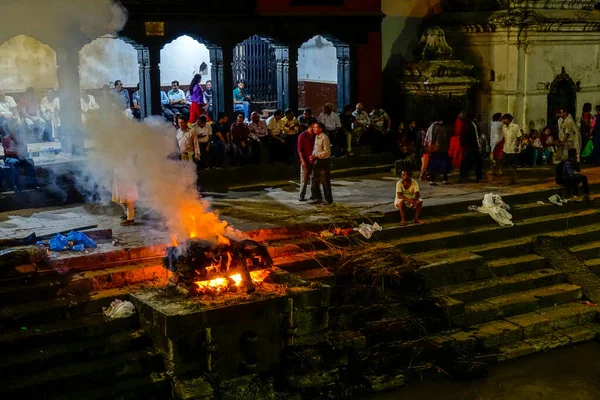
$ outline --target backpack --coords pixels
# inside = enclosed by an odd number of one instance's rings
[[[560,163],[556,165],[555,170],[555,182],[560,185],[561,185],[564,183],[563,176],[564,165],[564,161],[561,161]]]

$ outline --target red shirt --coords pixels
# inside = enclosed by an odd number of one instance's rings
[[[234,123],[231,127],[230,131],[232,140],[236,142],[241,142],[248,139],[250,132],[248,126],[243,123],[239,124],[240,123]]]
[[[16,140],[9,136],[5,136],[2,140],[2,144],[4,151],[5,156],[11,158],[20,158],[20,156],[23,152],[27,152],[26,148]]]
[[[315,135],[307,131],[306,131],[299,135],[298,140],[298,153],[301,160],[308,163],[309,159],[313,152],[314,148],[315,139]]]

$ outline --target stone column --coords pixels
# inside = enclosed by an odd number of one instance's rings
[[[289,106],[289,51],[287,47],[283,46],[274,46],[275,50],[276,64],[277,97],[277,108],[283,110],[287,109]]]
[[[62,143],[62,151],[66,153],[70,153],[74,155],[82,155],[84,151],[84,141],[82,131],[83,129],[81,115],[80,88],[79,61],[79,56],[80,48],[68,47],[70,48],[57,48],[56,52],[58,69],[57,70],[60,98],[60,111]]]
[[[209,53],[211,65],[211,78],[213,89],[213,118],[217,118],[218,113],[225,111],[224,100],[224,90],[225,86],[224,84],[223,51],[220,47],[209,47]]]
[[[350,46],[343,45],[336,46],[338,65],[338,110],[341,112],[344,106],[351,103],[351,88],[352,84],[351,79],[351,57]]]
[[[288,91],[288,107],[296,111],[298,110],[298,68],[299,46],[288,46],[289,56]]]
[[[160,55],[161,47],[157,45],[152,45],[147,48],[149,59],[149,65],[148,78],[150,98],[150,114],[159,115],[162,113],[161,98],[160,61]]]
[[[222,85],[223,95],[223,100],[224,108],[221,110],[225,112],[232,117],[233,111],[233,86],[234,82],[233,73],[233,57],[234,45],[228,45],[222,47],[223,61],[222,65],[223,75]]]
[[[152,115],[152,97],[150,71],[151,70],[150,59],[150,53],[147,47],[142,47],[138,48],[137,47],[139,71],[139,79],[141,103],[141,118],[142,120],[148,116]]]

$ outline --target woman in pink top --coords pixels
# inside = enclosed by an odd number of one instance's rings
[[[191,82],[189,87],[191,104],[190,108],[190,112],[189,123],[195,123],[201,115],[205,114],[204,109],[205,104],[204,101],[204,95],[203,90],[200,84],[201,80],[201,74],[196,74]]]

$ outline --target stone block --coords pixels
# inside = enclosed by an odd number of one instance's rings
[[[472,333],[486,350],[487,349],[496,348],[504,344],[519,340],[522,338],[522,328],[509,322],[500,320],[478,325],[471,327],[476,330]]]
[[[339,380],[339,369],[333,369],[335,370],[325,371],[311,374],[296,376],[298,375],[290,376],[288,378],[288,383],[291,388],[298,389],[311,389],[325,387],[333,385]]]
[[[451,316],[450,320],[453,326],[460,327],[464,327],[491,321],[497,319],[499,311],[495,305],[485,302],[478,302],[466,306],[464,312],[461,314]]]
[[[535,312],[505,318],[505,320],[522,328],[523,332],[523,339],[543,335],[552,331],[552,321],[545,316]]]
[[[585,341],[594,339],[596,335],[595,331],[584,326],[577,326],[575,327],[569,328],[557,331],[557,332],[566,336],[570,338],[570,343],[577,343]]]
[[[175,379],[173,383],[174,392],[176,400],[208,400],[213,399],[214,391],[211,385],[202,377],[185,380],[179,380]]]
[[[459,349],[466,352],[474,352],[478,345],[477,337],[474,334],[474,332],[468,331],[458,331],[447,335],[454,340],[454,345]]]
[[[500,362],[522,357],[536,352],[536,350],[531,344],[521,341],[517,341],[517,342],[504,345],[499,347],[499,352],[497,360]]]
[[[546,335],[538,336],[523,340],[534,348],[536,352],[544,351],[564,346],[570,343],[570,338],[557,332],[553,332]]]
[[[392,375],[372,376],[365,376],[371,392],[377,393],[389,390],[403,386],[405,382],[404,376],[400,374],[390,374]]]

